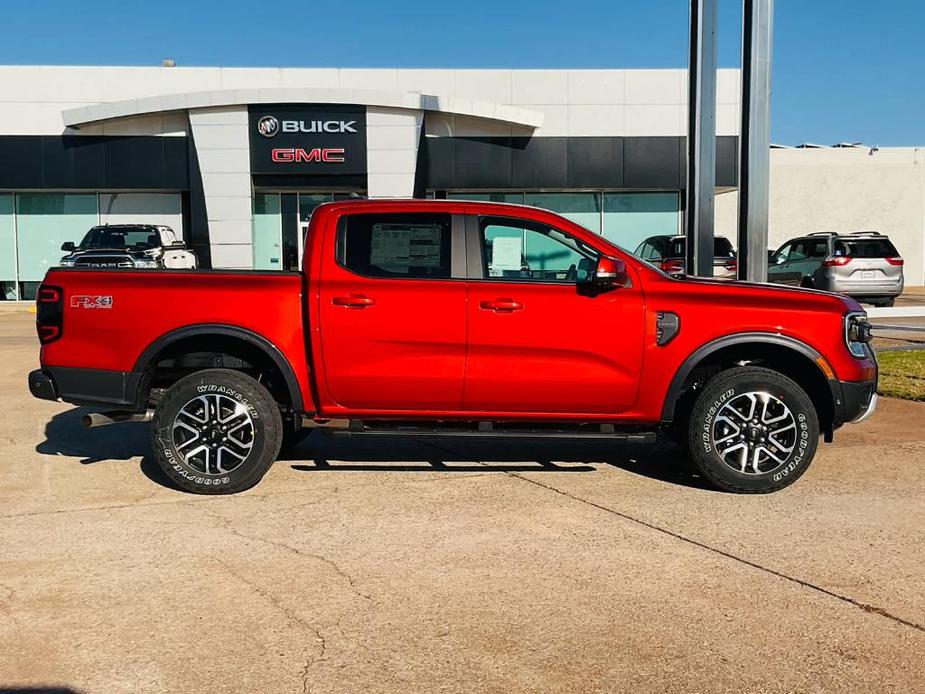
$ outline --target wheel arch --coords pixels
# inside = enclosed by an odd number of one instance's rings
[[[695,351],[681,364],[671,382],[663,405],[662,424],[670,424],[688,415],[701,384],[713,375],[744,362],[768,367],[791,378],[806,391],[816,409],[821,429],[829,440],[835,427],[836,414],[835,409],[838,398],[838,383],[827,376],[819,362],[828,363],[816,349],[797,339],[782,335],[767,333],[745,333],[718,338],[703,345]]]
[[[199,352],[211,353],[255,360],[254,367],[276,371],[281,382],[273,393],[279,400],[282,395],[295,412],[301,412],[305,408],[300,386],[294,370],[286,357],[270,340],[251,330],[237,326],[222,324],[198,324],[173,330],[157,338],[144,350],[135,362],[133,372],[139,375],[138,400],[151,385],[151,377],[160,362],[168,356],[182,355],[185,348]]]

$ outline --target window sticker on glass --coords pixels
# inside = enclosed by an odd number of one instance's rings
[[[372,225],[372,230],[370,263],[387,271],[407,274],[410,268],[440,268],[441,228],[435,225],[397,225],[381,223]]]
[[[410,226],[410,255],[413,267],[430,268],[440,267],[441,262],[440,254],[441,248],[441,231],[440,227],[433,225]]]
[[[497,237],[492,240],[492,246],[490,274],[494,276],[501,276],[504,271],[518,271],[522,270],[523,250],[523,237]]]

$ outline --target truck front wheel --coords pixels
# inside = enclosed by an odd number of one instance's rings
[[[279,409],[269,393],[262,385],[248,375],[228,369],[208,369],[184,377],[169,388],[156,407],[152,429],[152,444],[156,461],[168,478],[183,490],[203,494],[227,494],[245,490],[257,484],[275,460],[280,449],[282,434],[282,423]]]
[[[769,493],[790,485],[804,473],[814,457],[819,437],[818,417],[812,402],[804,390],[789,378],[773,370],[751,366],[743,366],[723,371],[708,382],[694,404],[689,425],[689,444],[693,460],[702,474],[721,490],[739,493]]]

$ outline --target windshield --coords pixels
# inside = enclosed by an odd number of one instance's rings
[[[161,245],[157,232],[153,229],[137,228],[137,229],[97,227],[91,229],[80,243],[80,250],[99,249],[130,249],[145,250],[157,248]]]
[[[714,257],[719,258],[731,258],[735,257],[735,253],[730,241],[723,237],[714,237]],[[673,240],[667,257],[681,258],[685,257],[685,238],[677,238]]]

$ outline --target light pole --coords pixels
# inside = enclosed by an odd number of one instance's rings
[[[716,154],[716,128],[715,124],[716,102],[717,34],[717,0],[690,0],[690,47],[688,77],[688,117],[686,207],[685,215],[686,237],[686,274],[709,277],[713,275],[714,201]]]
[[[773,0],[743,0],[742,66],[741,117],[739,140],[738,183],[738,278],[756,282],[767,282],[767,263],[769,208],[770,118],[771,63],[773,31]]]

